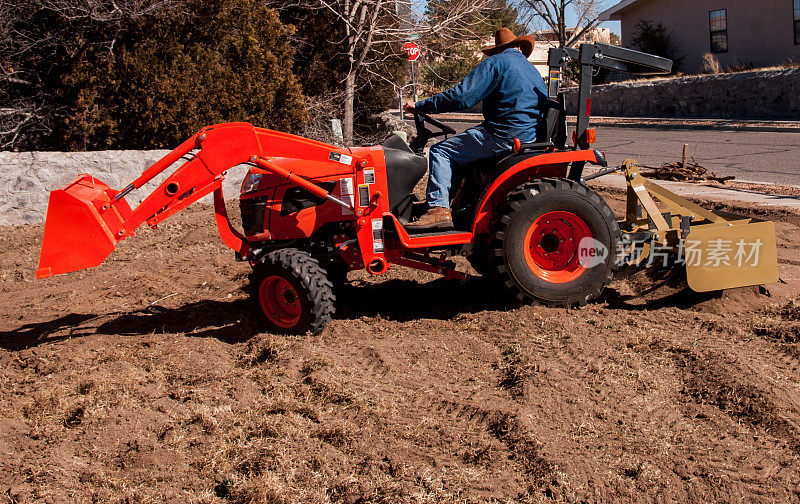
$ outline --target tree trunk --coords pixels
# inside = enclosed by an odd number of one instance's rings
[[[343,138],[346,146],[353,145],[354,115],[355,74],[355,70],[352,66],[346,77],[345,86],[344,120],[343,118]]]

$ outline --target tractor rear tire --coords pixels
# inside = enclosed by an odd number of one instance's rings
[[[508,194],[494,236],[492,255],[495,273],[504,286],[521,302],[560,307],[581,306],[600,296],[605,286],[611,282],[619,264],[617,258],[621,232],[612,210],[600,196],[583,184],[571,180],[558,178],[546,178],[522,185]]]
[[[253,286],[261,309],[270,327],[277,332],[289,334],[319,334],[333,318],[335,298],[332,285],[320,263],[307,252],[292,248],[286,248],[267,253],[253,268]]]

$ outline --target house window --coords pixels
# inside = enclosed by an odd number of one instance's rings
[[[800,45],[800,0],[793,0],[793,4],[794,34],[795,45]]]
[[[712,11],[710,13],[711,53],[724,53],[728,51],[727,13],[725,9]],[[796,3],[800,0],[795,0]]]

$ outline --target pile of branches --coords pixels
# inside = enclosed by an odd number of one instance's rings
[[[682,182],[715,182],[724,183],[735,178],[734,176],[717,176],[714,172],[709,173],[707,169],[693,160],[684,164],[682,162],[666,163],[659,168],[647,166],[640,166],[641,174],[648,178],[659,180]]]

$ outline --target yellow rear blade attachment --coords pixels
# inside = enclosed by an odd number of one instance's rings
[[[721,225],[710,224],[693,227],[684,243],[684,257],[689,287],[696,292],[704,292],[778,282],[777,250],[775,232],[775,226],[773,222],[736,221]]]
[[[750,219],[726,219],[644,178],[634,160],[626,160],[623,167],[627,182],[627,206],[625,228],[629,237],[648,236],[648,242],[639,244],[641,252],[637,255],[625,250],[628,264],[637,265],[651,263],[654,256],[670,252],[676,263],[685,265],[689,287],[697,293],[778,282],[778,269],[775,227],[773,222]],[[663,212],[656,203],[656,199],[667,209]]]

